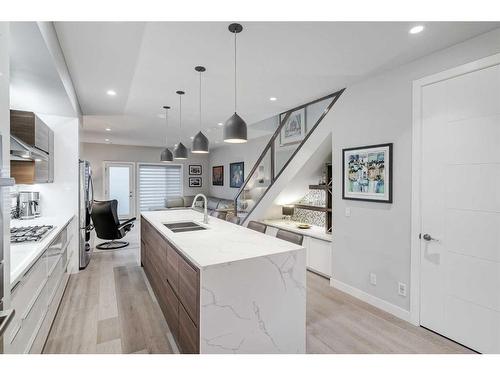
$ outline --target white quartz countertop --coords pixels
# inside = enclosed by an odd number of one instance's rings
[[[285,219],[269,219],[265,220],[261,220],[262,223],[281,229],[289,230],[296,233],[326,241],[332,242],[333,236],[330,234],[325,233],[325,228],[323,227],[313,225],[308,229],[301,229],[296,226],[301,223],[300,222],[284,220]]]
[[[40,225],[53,225],[54,227],[51,232],[39,242],[11,243],[10,246],[10,284],[13,285],[22,277],[24,273],[39,257],[48,247],[61,231],[70,221],[73,217],[73,215],[62,215],[55,217],[41,217],[30,220],[23,220],[13,219],[10,223],[10,227],[22,227]]]
[[[301,246],[266,235],[226,221],[209,216],[207,225],[203,223],[203,213],[189,209],[185,210],[172,210],[143,212],[142,216],[152,225],[194,264],[201,268],[231,262],[304,249]],[[200,225],[205,226],[207,230],[174,233],[162,224],[183,221],[193,221]]]

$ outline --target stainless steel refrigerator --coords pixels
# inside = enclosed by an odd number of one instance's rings
[[[93,250],[92,238],[91,233],[93,229],[91,221],[91,213],[94,193],[93,189],[92,174],[90,163],[84,160],[79,160],[79,183],[80,187],[79,202],[79,268],[82,269],[86,267],[90,260]]]
[[[2,137],[0,134],[0,354],[3,353],[3,335],[14,314],[14,310],[4,310],[4,296],[10,292],[10,287],[9,282],[10,278],[9,274],[9,270],[4,261],[4,241],[8,241],[9,237],[4,235],[4,230],[8,230],[7,225],[4,220],[4,219],[9,217],[10,213],[10,207],[5,207],[5,202],[7,202],[8,190],[6,187],[14,185],[14,180],[7,177],[3,177],[2,165]]]

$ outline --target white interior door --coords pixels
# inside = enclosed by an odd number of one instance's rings
[[[118,202],[118,215],[120,219],[130,218],[135,216],[135,199],[136,195],[135,190],[135,167],[134,163],[104,162],[105,178],[105,192],[106,200],[116,199]]]
[[[478,70],[426,86],[422,90],[422,134],[421,223],[422,231],[421,250],[420,321],[422,325],[482,353],[500,353],[500,66],[495,66]]]

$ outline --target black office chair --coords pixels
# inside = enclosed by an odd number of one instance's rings
[[[129,219],[121,223],[118,218],[117,210],[118,202],[117,200],[111,200],[109,201],[95,201],[93,202],[91,215],[94,227],[98,238],[111,241],[101,243],[96,246],[97,249],[109,250],[113,250],[125,247],[129,245],[129,243],[125,241],[116,241],[117,239],[121,239],[133,228],[136,218]]]

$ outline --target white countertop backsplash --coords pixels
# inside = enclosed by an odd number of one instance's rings
[[[235,224],[210,216],[208,224],[203,224],[203,214],[190,209],[184,210],[172,210],[143,212],[142,216],[162,234],[180,251],[192,262],[200,268],[231,262],[276,254],[303,249],[303,247],[262,233],[257,232]],[[183,221],[193,221],[208,228],[208,230],[174,233],[162,224]]]
[[[17,282],[27,269],[37,260],[40,255],[50,244],[73,217],[73,215],[63,215],[55,217],[41,217],[29,220],[12,219],[10,223],[10,227],[23,227],[39,225],[53,225],[54,227],[50,233],[39,242],[11,243],[10,246],[10,275],[11,285]]]

